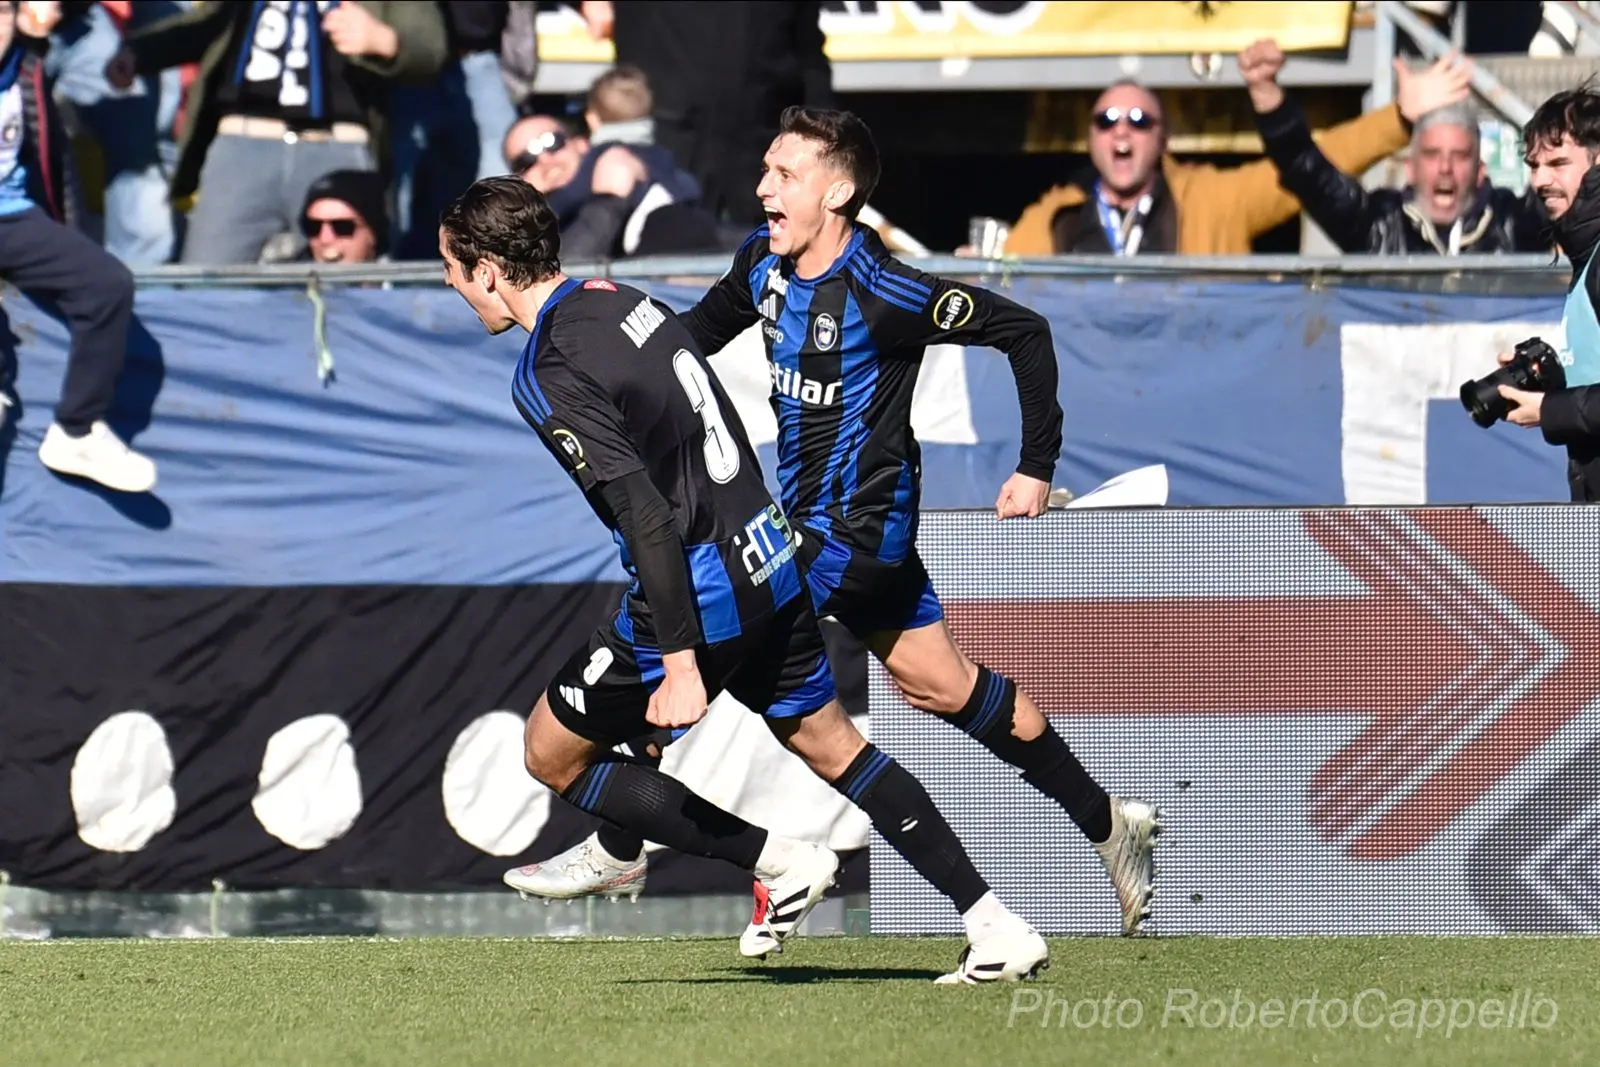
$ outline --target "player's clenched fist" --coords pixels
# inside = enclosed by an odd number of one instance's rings
[[[1050,488],[1049,483],[1020,473],[1015,473],[1005,482],[1001,489],[996,503],[997,517],[1001,520],[1017,517],[1038,517],[1046,512]]]
[[[650,698],[647,711],[647,721],[657,727],[689,727],[703,718],[707,710],[707,695],[691,650],[663,656],[664,677],[662,681]]]

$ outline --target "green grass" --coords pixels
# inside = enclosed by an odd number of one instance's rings
[[[1052,942],[1053,967],[1036,982],[1012,986],[935,988],[929,980],[952,964],[958,944],[947,939],[799,939],[773,964],[745,965],[731,941],[373,940],[104,941],[0,943],[0,1064],[249,1067],[260,1065],[516,1065],[742,1067],[1015,1064],[1349,1065],[1592,1064],[1600,1061],[1600,942],[1584,939],[1063,939]],[[1194,990],[1198,1002],[1219,998],[1244,1023],[1247,1004],[1309,997],[1351,999],[1369,987],[1383,991],[1391,1008],[1401,998],[1443,1000],[1437,1029],[1378,1027],[1307,1025],[1308,1004],[1275,1027],[1204,1028],[1220,1014],[1164,1017],[1170,990]],[[1448,1028],[1449,1001],[1503,1000],[1528,988],[1555,1003],[1554,1026]],[[1087,1003],[1109,997],[1135,1026],[1092,1025]],[[1077,1019],[1058,1009],[1040,1026],[1048,997],[1071,1002]],[[1382,1015],[1369,997],[1366,1020]]]

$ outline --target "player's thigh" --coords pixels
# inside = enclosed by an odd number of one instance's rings
[[[646,718],[650,696],[662,673],[660,657],[621,634],[613,621],[600,626],[585,645],[575,651],[555,674],[542,702],[548,706],[551,719],[568,733],[592,745],[596,751],[627,743],[654,732]]]
[[[915,708],[942,714],[953,714],[961,710],[969,698],[977,678],[977,668],[957,646],[945,620],[943,610],[921,559],[913,550],[906,560],[894,566],[889,576],[879,582],[874,594],[853,605],[839,616],[884,665],[899,689]]]
[[[769,718],[767,722],[777,740],[806,763],[813,772],[826,781],[833,782],[842,776],[867,742],[836,698],[812,713],[801,717]]]
[[[559,720],[553,711],[547,694],[542,694],[525,726],[524,745],[525,767],[531,776],[556,792],[564,792],[597,756],[600,746],[572,731]]]

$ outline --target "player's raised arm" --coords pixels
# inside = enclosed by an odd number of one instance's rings
[[[716,353],[760,319],[752,294],[749,275],[754,262],[758,259],[757,246],[766,247],[767,231],[765,225],[749,236],[735,255],[729,270],[714,284],[694,307],[677,316],[689,331],[701,353],[708,357]]]
[[[871,289],[880,298],[874,314],[897,343],[909,345],[958,344],[992,347],[1007,355],[1017,384],[1022,423],[1020,456],[1015,475],[1003,485],[996,505],[999,517],[1039,516],[1046,510],[1050,484],[1061,448],[1063,413],[1057,398],[1058,366],[1049,324],[1042,315],[994,292],[918,271],[891,258],[881,261]]]

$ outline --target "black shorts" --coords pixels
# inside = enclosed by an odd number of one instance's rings
[[[797,552],[817,616],[834,618],[863,643],[871,633],[909,631],[938,622],[944,614],[928,573],[913,546],[905,559],[888,564],[805,526],[797,526],[800,542]]]
[[[835,685],[817,620],[806,595],[799,593],[771,615],[746,623],[740,636],[696,649],[696,659],[709,702],[725,691],[746,707],[769,718],[795,718],[817,711],[835,698]],[[625,598],[622,606],[557,673],[546,694],[555,718],[571,731],[595,743],[611,746],[633,740],[655,729],[645,718],[650,698],[663,676],[661,653],[652,644],[642,602]],[[679,737],[687,728],[673,732]]]

